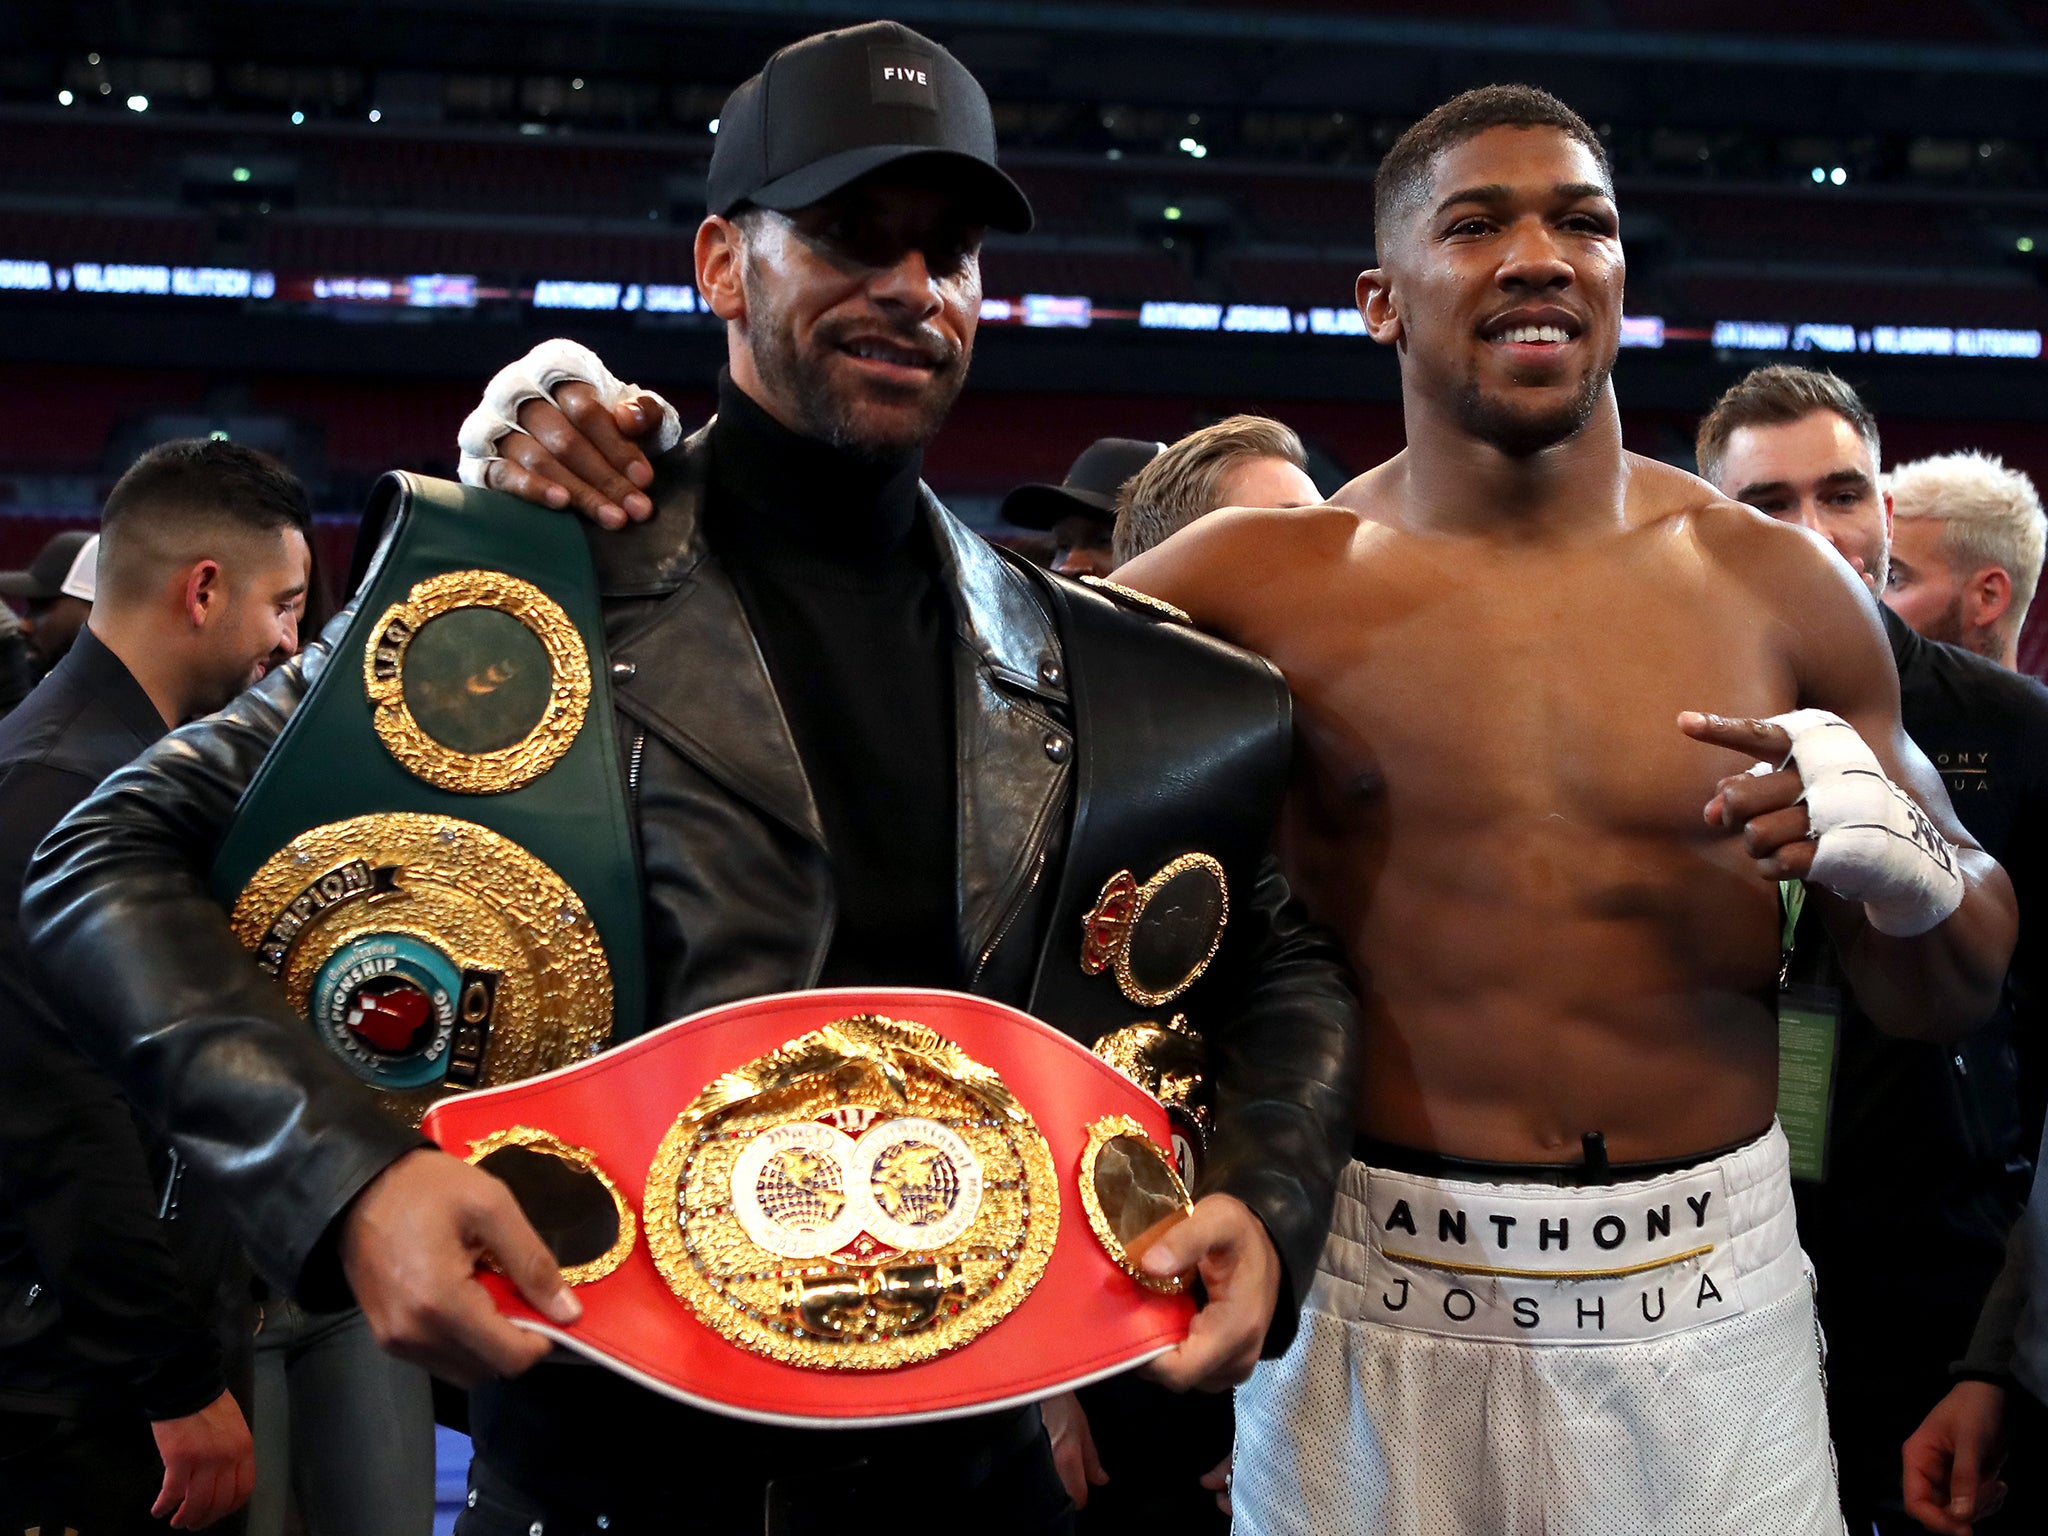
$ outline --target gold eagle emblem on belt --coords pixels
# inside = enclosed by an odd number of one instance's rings
[[[672,1290],[713,1330],[746,1349],[792,1365],[856,1370],[892,1368],[931,1358],[968,1342],[1015,1309],[1047,1266],[1058,1228],[1060,1200],[1056,1170],[1043,1135],[997,1075],[928,1027],[859,1015],[812,1031],[716,1080],[674,1121],[649,1169],[642,1220],[654,1262]]]

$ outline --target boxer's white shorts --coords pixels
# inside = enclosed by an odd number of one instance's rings
[[[1333,1227],[1295,1345],[1283,1359],[1262,1364],[1238,1394],[1234,1532],[1275,1536],[1842,1536],[1810,1272],[1796,1239],[1785,1139],[1776,1128],[1756,1142],[1672,1176],[1581,1189],[1426,1178],[1351,1165],[1340,1186]]]

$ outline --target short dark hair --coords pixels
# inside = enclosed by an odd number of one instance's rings
[[[1737,430],[1753,426],[1789,424],[1821,411],[1832,411],[1850,423],[1869,448],[1874,466],[1882,463],[1877,421],[1853,387],[1832,372],[1778,363],[1752,370],[1723,393],[1699,424],[1696,437],[1696,463],[1700,476],[1717,484],[1729,441]]]
[[[1559,98],[1538,88],[1519,83],[1476,88],[1451,98],[1407,129],[1382,158],[1374,183],[1375,245],[1384,243],[1403,209],[1427,192],[1436,159],[1447,150],[1495,127],[1555,129],[1587,148],[1597,162],[1603,177],[1611,186],[1612,170],[1606,151],[1591,126]]]
[[[144,453],[119,479],[104,504],[101,520],[102,534],[116,528],[120,520],[145,505],[224,515],[260,531],[289,525],[304,533],[310,529],[311,513],[307,494],[298,479],[273,457],[242,445],[218,439],[181,439],[162,443]]]
[[[215,439],[184,439],[165,442],[147,451],[120,477],[104,504],[101,517],[100,589],[127,583],[122,569],[130,563],[128,544],[162,552],[189,539],[202,528],[224,533],[270,534],[286,528],[310,535],[311,513],[308,497],[297,477],[271,456],[239,444]]]

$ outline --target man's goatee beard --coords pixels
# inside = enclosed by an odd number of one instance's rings
[[[856,410],[835,395],[815,376],[798,379],[794,393],[808,433],[850,456],[867,463],[882,465],[899,462],[926,446],[938,432],[964,384],[964,368],[956,367],[949,376],[934,381],[950,385],[940,394],[927,399],[908,431],[900,437],[880,438],[863,434]]]
[[[754,347],[755,365],[765,383],[796,406],[801,431],[861,461],[878,465],[897,464],[922,448],[937,434],[965,382],[968,356],[965,352],[934,375],[932,387],[904,432],[881,438],[862,428],[858,406],[835,393],[822,371],[807,367],[787,334],[756,327]]]
[[[1587,375],[1576,392],[1557,409],[1540,415],[1516,410],[1498,398],[1486,395],[1470,380],[1458,396],[1457,411],[1459,422],[1470,434],[1512,458],[1526,458],[1578,434],[1590,422],[1611,371],[1603,368]]]

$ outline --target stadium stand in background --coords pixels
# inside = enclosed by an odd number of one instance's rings
[[[1030,236],[992,238],[983,262],[990,310],[974,385],[930,459],[931,478],[956,504],[985,521],[1009,485],[1047,476],[1105,428],[1164,439],[1235,409],[1282,416],[1310,440],[1325,478],[1359,469],[1400,446],[1392,367],[1346,327],[1353,277],[1370,259],[1371,170],[1393,135],[1421,109],[1462,85],[1519,77],[1556,89],[1599,126],[1617,168],[1638,341],[1619,374],[1631,444],[1684,463],[1694,413],[1737,373],[1778,353],[1841,368],[1878,406],[1894,459],[1974,445],[2047,476],[2048,357],[2048,138],[2037,105],[2048,78],[2048,4],[2001,0],[1938,7],[1584,0],[1418,4],[1005,6],[922,0],[901,15],[954,47],[991,87],[1007,161],[1040,213]],[[307,480],[337,532],[381,468],[452,469],[452,432],[483,375],[545,334],[576,334],[701,417],[719,337],[688,305],[690,249],[719,102],[766,50],[827,20],[813,3],[593,6],[531,0],[488,29],[459,4],[164,0],[146,9],[90,0],[0,13],[0,353],[37,371],[17,431],[0,440],[0,564],[92,510],[114,474],[148,442],[178,431],[222,431],[281,453]],[[116,268],[240,273],[251,289],[223,297],[123,291]]]

